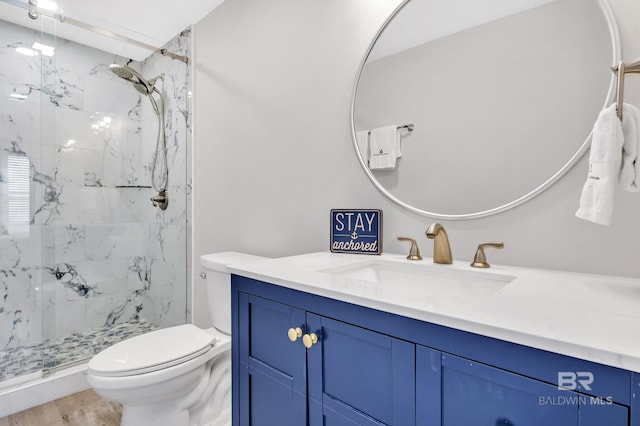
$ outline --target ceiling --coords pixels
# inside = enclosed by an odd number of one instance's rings
[[[107,1],[67,0],[56,0],[58,7],[56,13],[68,19],[66,23],[57,22],[44,16],[47,12],[39,7],[41,17],[35,20],[28,17],[28,0],[0,0],[0,19],[26,27],[53,33],[57,37],[66,39],[138,61],[144,60],[152,53],[163,46],[186,28],[196,23],[221,4],[225,0],[111,0]],[[78,21],[81,25],[74,25],[73,21]]]
[[[141,62],[189,26],[196,23],[221,4],[225,0],[110,0],[106,1],[86,0],[55,0],[58,7],[56,12],[66,18],[68,22],[62,23],[43,16],[35,20],[28,17],[28,0],[0,0],[0,19],[12,22],[22,26],[51,33],[59,37]],[[374,60],[446,35],[544,4],[554,0],[485,0],[481,2],[474,0],[432,0],[428,1],[409,1],[378,41],[368,60]],[[429,21],[428,17],[438,17]],[[73,25],[74,20],[80,25]]]

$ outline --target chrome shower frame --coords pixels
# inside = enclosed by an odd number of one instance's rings
[[[46,16],[62,23],[69,24],[82,29],[98,34],[132,45],[155,52],[172,59],[181,61],[187,64],[189,63],[189,58],[185,56],[174,53],[164,48],[158,48],[123,35],[115,33],[106,29],[77,20],[53,11],[38,7],[35,0],[24,1],[22,0],[0,0],[0,1],[26,10],[29,18],[36,20],[41,16]]]

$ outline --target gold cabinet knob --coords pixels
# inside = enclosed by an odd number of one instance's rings
[[[288,331],[288,337],[290,341],[294,342],[300,337],[302,337],[302,329],[299,327],[295,327],[297,328],[290,328]]]
[[[303,342],[304,346],[308,349],[318,342],[318,338],[316,334],[315,333],[311,333],[309,334],[305,334],[303,337]]]

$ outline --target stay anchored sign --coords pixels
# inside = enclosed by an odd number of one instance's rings
[[[344,253],[379,254],[382,252],[382,210],[343,210],[333,209],[331,212],[331,252]]]

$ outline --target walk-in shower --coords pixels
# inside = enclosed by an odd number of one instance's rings
[[[151,198],[153,205],[158,207],[162,210],[166,209],[168,205],[168,196],[167,191],[169,174],[168,173],[164,113],[165,115],[163,94],[154,86],[158,80],[164,80],[164,75],[162,74],[152,79],[148,80],[136,71],[130,67],[125,65],[111,64],[110,69],[115,75],[131,83],[136,90],[141,94],[147,96],[157,117],[158,125],[157,138],[151,176],[151,183],[154,190],[158,192],[158,195]],[[154,97],[154,94],[158,96],[160,107]],[[157,179],[160,174],[160,180]]]
[[[66,24],[40,14],[38,28],[0,18],[0,86],[6,89],[0,96],[0,417],[88,387],[82,368],[92,355],[123,338],[188,322],[189,220],[190,79],[188,62],[157,52],[139,62],[55,36],[57,26]],[[167,44],[168,49],[188,57],[190,30],[186,30]],[[165,211],[149,207],[149,200],[156,192],[162,197],[171,192],[171,203]],[[21,9],[20,18],[33,23]],[[166,198],[153,197],[160,206]],[[44,51],[33,46],[50,46]],[[142,75],[159,75],[151,80]]]

